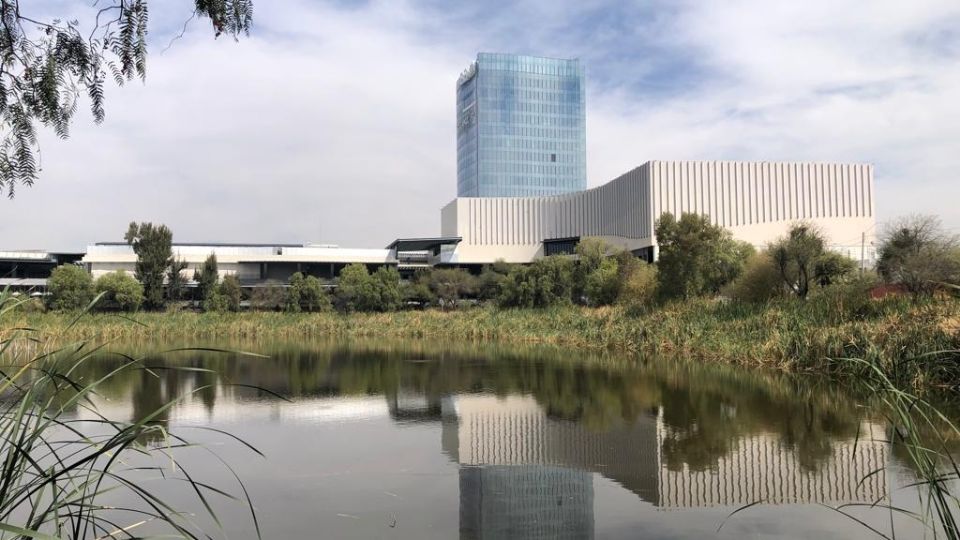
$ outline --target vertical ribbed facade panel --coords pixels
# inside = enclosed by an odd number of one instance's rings
[[[713,222],[736,231],[740,228],[801,220],[872,219],[874,211],[873,167],[869,165],[853,164],[652,161],[625,174],[603,186],[578,193],[551,197],[519,198],[459,198],[454,209],[457,217],[444,220],[444,231],[455,223],[464,244],[493,246],[536,245],[548,239],[584,236],[604,236],[653,242],[653,225],[664,212],[676,215],[689,212],[709,215]]]

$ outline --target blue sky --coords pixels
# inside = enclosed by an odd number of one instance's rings
[[[207,21],[191,21],[185,35],[163,51],[191,14],[189,0],[153,0],[151,7],[151,52],[147,82],[108,90],[107,122],[93,127],[87,115],[79,115],[70,140],[60,141],[48,133],[42,139],[43,174],[35,186],[0,204],[0,248],[80,248],[88,242],[119,239],[131,219],[166,222],[180,241],[309,241],[378,248],[397,237],[439,233],[439,208],[455,196],[454,81],[479,50],[582,58],[587,72],[588,184],[595,187],[650,159],[749,159],[871,162],[875,165],[880,223],[908,213],[938,213],[949,227],[960,233],[960,181],[960,5],[955,1],[752,0],[631,2],[544,0],[510,2],[261,0],[256,2],[253,33],[238,42],[212,38]],[[88,2],[41,0],[29,3],[40,14],[66,14],[86,21],[92,11]]]

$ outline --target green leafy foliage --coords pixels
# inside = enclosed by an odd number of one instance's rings
[[[166,291],[168,300],[174,301],[178,301],[182,299],[184,295],[186,287],[183,271],[187,269],[188,263],[181,259],[172,258],[169,263],[169,267],[167,271],[167,287]]]
[[[263,286],[253,288],[250,294],[250,302],[251,308],[257,310],[274,311],[282,309],[286,309],[288,295],[287,290],[279,286]]]
[[[371,275],[365,265],[359,264],[351,264],[344,268],[340,273],[336,295],[336,304],[339,309],[349,312],[356,311],[394,311],[401,307],[403,300],[403,293],[401,289],[400,276],[397,270],[391,267],[381,267]]]
[[[784,283],[773,257],[767,251],[752,256],[748,259],[741,275],[724,290],[724,294],[736,302],[755,303],[763,303],[784,295],[785,291]]]
[[[67,16],[41,21],[44,11],[38,8],[36,14],[28,11],[34,5],[16,0],[2,0],[0,4],[0,54],[3,58],[3,78],[0,82],[0,121],[3,127],[0,143],[0,188],[12,197],[18,185],[32,185],[39,172],[37,123],[50,128],[61,138],[68,138],[70,124],[83,96],[88,97],[94,122],[101,123],[105,116],[105,82],[110,77],[118,86],[137,77],[144,79],[146,75],[148,8],[149,0],[110,0],[92,3],[82,15],[71,13]],[[216,36],[226,33],[235,36],[248,32],[252,19],[252,0],[195,0],[194,14],[210,19]]]
[[[296,272],[291,278],[287,293],[285,309],[290,312],[306,311],[311,312],[317,312],[329,310],[331,306],[331,301],[320,280],[313,276],[304,277],[302,273]]]
[[[753,251],[751,246],[734,240],[729,231],[711,223],[708,216],[684,212],[678,221],[672,213],[664,213],[656,223],[656,235],[659,247],[658,293],[665,298],[688,298],[709,293],[716,293],[740,274],[746,259]]]
[[[235,312],[240,310],[240,305],[242,298],[242,288],[238,278],[233,273],[225,276],[218,286],[215,294],[224,298],[226,303],[227,309],[229,311]]]
[[[151,223],[146,222],[138,224],[132,221],[124,238],[132,247],[137,256],[135,268],[135,277],[143,286],[144,290],[145,306],[151,309],[158,309],[163,307],[165,303],[164,286],[164,278],[168,267],[173,259],[172,252],[172,232],[164,225],[155,226]]]
[[[49,304],[52,309],[63,310],[85,309],[92,301],[94,297],[94,291],[92,278],[88,272],[79,266],[71,265],[63,265],[53,270],[48,281]]]
[[[801,222],[791,226],[787,235],[771,246],[770,251],[779,270],[782,278],[788,289],[801,298],[805,298],[809,292],[810,286],[814,281],[816,264],[825,253],[826,240],[821,232],[811,224]]]
[[[416,272],[412,279],[407,281],[402,284],[402,294],[405,304],[421,307],[425,307],[435,302],[436,298],[430,288],[430,275],[431,273],[429,269],[421,269]]]
[[[621,273],[623,282],[619,292],[618,302],[625,306],[629,313],[636,314],[646,311],[655,302],[657,289],[657,266],[640,261],[628,266],[625,274]],[[621,263],[621,268],[627,266]]]
[[[619,264],[617,258],[604,258],[596,268],[586,275],[584,287],[584,293],[590,305],[599,306],[613,304],[619,296],[623,281],[619,271]]]
[[[477,282],[477,294],[479,299],[485,301],[496,300],[500,294],[500,290],[512,266],[499,259],[491,265],[485,265],[482,269]]]
[[[574,260],[568,257],[560,256],[549,256],[537,260],[528,266],[517,265],[512,268],[503,283],[497,305],[503,307],[515,307],[540,308],[570,303],[573,290]]]
[[[817,284],[822,287],[827,287],[834,283],[843,281],[855,275],[857,268],[857,263],[845,255],[831,251],[827,251],[818,258],[814,266],[814,273]]]
[[[205,260],[201,267],[194,275],[194,279],[197,283],[198,294],[201,301],[208,299],[215,291],[219,280],[219,273],[216,255],[212,252]]]
[[[431,294],[442,307],[455,307],[461,298],[475,295],[478,287],[477,279],[466,271],[462,269],[444,268],[437,268],[425,274]]]
[[[402,304],[401,278],[397,268],[382,266],[372,275],[378,295],[378,302],[373,311],[394,311],[400,308]]]
[[[106,274],[98,278],[95,283],[96,294],[103,294],[98,307],[117,309],[124,311],[136,311],[144,301],[144,290],[142,285],[133,277],[122,271],[118,271]]]

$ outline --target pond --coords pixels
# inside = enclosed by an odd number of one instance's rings
[[[203,344],[258,353],[265,357],[203,351],[157,352],[173,344],[112,345],[111,349],[143,358],[154,370],[125,371],[102,386],[96,405],[107,417],[137,419],[177,399],[156,421],[206,447],[180,451],[177,458],[199,478],[219,487],[236,488],[236,481],[207,449],[226,461],[242,479],[256,507],[264,538],[504,538],[876,538],[866,526],[828,507],[851,503],[845,510],[872,527],[907,538],[920,532],[915,522],[869,504],[915,505],[916,496],[897,488],[911,481],[896,450],[886,443],[886,427],[841,390],[829,385],[733,368],[582,353],[554,348],[443,345],[420,342],[256,343]],[[254,538],[254,528],[243,505],[218,499],[216,506],[229,538]],[[92,377],[122,363],[120,356],[105,354],[86,367]],[[164,486],[161,493],[189,509],[199,505],[190,492]],[[263,457],[224,434],[199,427],[225,431],[258,449]],[[162,437],[147,443],[164,445]]]

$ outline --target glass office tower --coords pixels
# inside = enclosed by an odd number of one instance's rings
[[[578,60],[552,59],[508,54],[480,53],[475,61],[463,72],[457,84],[458,197],[509,197],[555,195],[586,189],[585,135],[585,98],[583,70]]]

